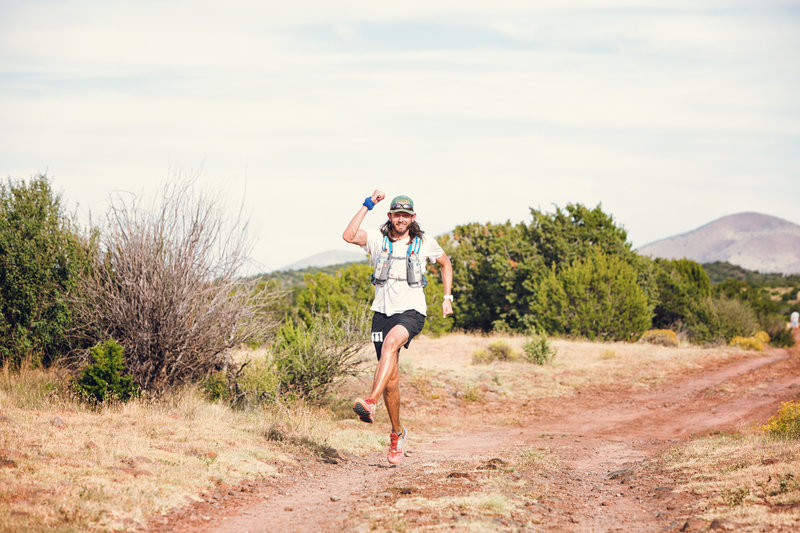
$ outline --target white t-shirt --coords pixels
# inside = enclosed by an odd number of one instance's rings
[[[405,259],[410,241],[406,240],[392,243],[392,257],[402,259],[393,259],[390,264],[389,278],[385,284],[375,287],[375,297],[370,310],[389,316],[414,309],[425,316],[427,311],[423,287],[411,288],[406,281],[406,263]],[[423,262],[427,260],[433,263],[445,253],[434,238],[423,235],[422,242],[418,255]],[[362,248],[371,255],[373,268],[383,248],[383,236],[378,229],[367,230],[367,243]]]

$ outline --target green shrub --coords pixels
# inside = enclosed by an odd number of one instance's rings
[[[220,371],[212,374],[201,381],[201,389],[205,397],[212,401],[222,401],[237,409],[245,409],[276,401],[279,395],[280,385],[273,361],[269,356],[261,360],[249,360],[237,366],[228,367],[227,372]]]
[[[74,314],[68,300],[88,262],[89,244],[81,239],[74,224],[65,214],[59,195],[55,194],[45,176],[39,176],[26,183],[22,181],[0,184],[0,364],[8,363],[17,369],[24,358],[35,364],[49,365],[71,349],[66,333],[74,324]]]
[[[711,319],[709,325],[711,338],[723,338],[727,343],[737,336],[749,337],[759,330],[759,326],[752,307],[745,302],[724,297],[711,299]]]
[[[676,333],[668,329],[655,329],[646,331],[639,340],[639,342],[644,343],[664,346],[673,347],[678,347],[679,344]]]
[[[497,360],[504,361],[515,359],[517,356],[510,344],[504,340],[500,339],[490,343],[486,349],[479,349],[474,351],[472,355],[472,360],[473,364],[487,364]]]
[[[690,323],[697,319],[698,312],[711,293],[710,280],[702,266],[695,262],[687,259],[670,260],[666,259],[657,259],[652,262],[654,266],[653,281],[657,290],[657,301],[653,311],[653,327],[664,329],[673,327],[678,323]]]
[[[492,360],[490,359],[489,352],[485,349],[476,349],[472,354],[472,364],[489,364]]]
[[[83,370],[82,374],[75,384],[75,388],[78,393],[97,403],[107,400],[113,400],[126,401],[136,394],[138,389],[131,375],[124,374],[125,368],[123,349],[113,338],[104,342],[99,343],[90,349],[90,356],[93,362]]]
[[[428,310],[423,333],[435,338],[443,335],[451,331],[454,324],[454,320],[452,316],[446,318],[442,317],[442,306],[444,291],[438,270],[438,263],[435,266],[429,265],[427,277],[428,282],[425,292],[426,302]]]
[[[770,345],[776,347],[790,347],[794,346],[795,341],[791,329],[784,328],[784,329],[779,330],[772,335],[770,341]]]
[[[540,284],[530,310],[537,330],[592,339],[599,338],[605,340],[630,340],[638,337],[651,326],[651,310],[647,295],[638,284],[638,274],[634,266],[615,256],[594,252],[576,260],[568,267],[559,271],[553,268]]]
[[[790,347],[794,345],[794,340],[791,329],[789,328],[784,316],[776,314],[765,314],[759,317],[759,321],[765,331],[769,334],[770,338],[769,345],[776,347]]]
[[[331,388],[342,378],[348,375],[355,375],[360,365],[358,353],[368,342],[369,323],[366,312],[362,310],[352,314],[340,314],[334,317],[324,314],[311,314],[308,321],[295,324],[288,322],[279,330],[272,348],[272,360],[280,394],[316,400],[322,400]]]
[[[546,336],[533,331],[528,333],[528,337],[523,345],[524,356],[527,361],[534,364],[542,365],[551,361],[555,356],[557,352],[550,344]]]
[[[226,400],[230,400],[230,396],[228,387],[228,383],[224,372],[215,372],[200,382],[201,389],[205,397],[211,401]]]
[[[775,437],[793,439],[800,439],[800,402],[789,401],[783,403],[777,414],[769,419],[766,425],[762,426],[762,430]]]
[[[512,347],[507,341],[501,340],[496,340],[489,344],[487,349],[490,357],[493,360],[507,360],[512,359],[514,353]]]
[[[296,297],[297,316],[309,326],[317,313],[326,313],[330,315],[343,315],[356,313],[369,307],[374,293],[374,288],[368,283],[373,270],[369,265],[357,263],[346,266],[332,273],[320,272],[304,275],[304,282],[305,286],[297,292]]]

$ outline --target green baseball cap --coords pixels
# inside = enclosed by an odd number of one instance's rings
[[[400,195],[395,197],[392,201],[390,205],[390,213],[403,212],[411,214],[415,214],[414,209],[414,204],[413,200],[409,197],[404,195]]]

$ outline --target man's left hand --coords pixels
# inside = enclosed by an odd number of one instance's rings
[[[450,300],[444,300],[442,303],[443,318],[447,318],[446,317],[453,314],[452,305],[452,304]]]

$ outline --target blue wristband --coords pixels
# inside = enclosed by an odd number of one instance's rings
[[[369,209],[367,210],[372,210],[374,208],[375,204],[371,199],[371,197],[367,197],[362,205],[367,207]]]

